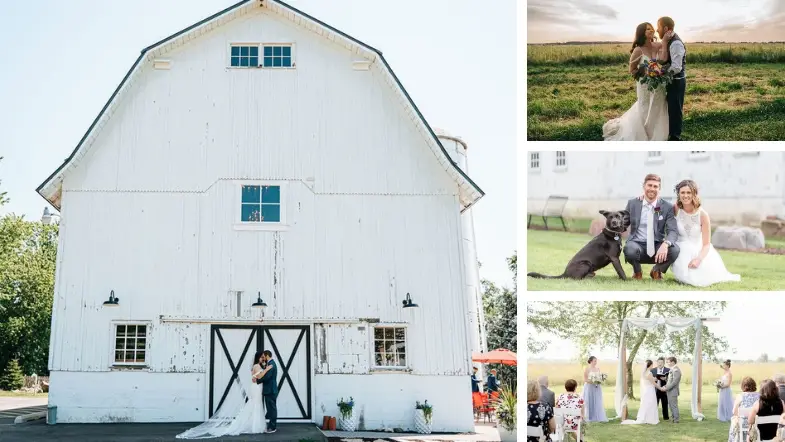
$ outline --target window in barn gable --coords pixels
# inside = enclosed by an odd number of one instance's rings
[[[272,44],[232,44],[230,47],[230,66],[234,68],[295,68],[293,44],[283,43],[274,43]]]
[[[377,368],[407,368],[406,338],[406,327],[383,327],[379,326],[374,328],[374,354],[373,365]]]
[[[232,67],[259,67],[259,47],[256,45],[233,45],[231,48],[231,55],[230,62]]]
[[[263,66],[266,68],[288,68],[293,67],[292,54],[292,46],[287,44],[278,44],[274,45],[263,45]]]
[[[272,185],[242,185],[241,213],[241,219],[242,223],[255,222],[277,223],[281,222],[281,190],[280,186]]]

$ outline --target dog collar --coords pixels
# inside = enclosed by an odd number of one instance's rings
[[[614,231],[607,228],[604,229],[604,230],[614,234],[614,240],[619,241],[620,241],[620,234],[622,233]]]

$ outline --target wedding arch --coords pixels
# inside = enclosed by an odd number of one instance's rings
[[[702,421],[705,417],[702,413],[701,395],[702,389],[702,328],[703,322],[717,320],[717,318],[628,318],[623,320],[620,333],[619,356],[614,402],[616,414],[616,418],[627,419],[627,409],[626,405],[628,397],[625,392],[627,383],[627,372],[625,368],[626,356],[626,332],[632,327],[638,327],[648,331],[652,331],[661,325],[665,325],[666,331],[670,333],[685,330],[691,327],[695,327],[695,343],[693,352],[691,414],[695,420]]]

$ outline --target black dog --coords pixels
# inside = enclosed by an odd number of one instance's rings
[[[568,263],[563,274],[558,276],[548,276],[533,272],[528,273],[527,276],[538,278],[560,279],[564,278],[581,279],[595,276],[595,272],[612,263],[620,279],[626,280],[626,275],[619,259],[622,249],[621,234],[630,227],[630,215],[627,210],[617,212],[599,211],[606,219],[606,226],[604,230],[580,250]]]

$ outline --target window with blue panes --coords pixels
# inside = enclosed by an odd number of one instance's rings
[[[281,195],[280,186],[250,185],[242,185],[241,212],[241,222],[280,222],[281,218]]]
[[[263,67],[292,67],[292,49],[291,45],[264,45],[263,50]]]
[[[240,45],[231,47],[231,67],[259,67],[259,46],[245,46]]]

